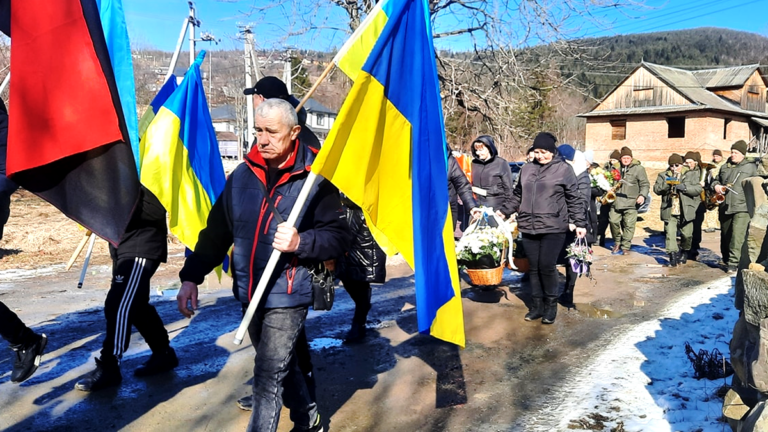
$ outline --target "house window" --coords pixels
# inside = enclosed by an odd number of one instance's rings
[[[728,130],[728,126],[732,119],[728,118],[725,118],[724,120],[723,139],[726,140],[728,139],[728,133],[727,135]]]
[[[325,115],[321,114],[317,114],[316,117],[316,125],[319,126],[324,126],[325,124]]]
[[[668,131],[668,138],[685,138],[685,117],[667,117]]]
[[[748,88],[748,93],[756,95],[758,95],[760,94],[759,87],[756,85],[749,85]]]
[[[612,135],[611,140],[626,140],[626,120],[615,120],[610,122],[612,131]]]

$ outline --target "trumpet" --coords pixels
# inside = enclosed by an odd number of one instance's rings
[[[607,205],[613,203],[616,199],[616,191],[620,186],[623,180],[620,180],[600,198],[601,205]]]
[[[714,193],[708,192],[707,196],[708,195],[706,203],[706,209],[711,210],[715,208],[721,204],[725,201],[725,194]]]

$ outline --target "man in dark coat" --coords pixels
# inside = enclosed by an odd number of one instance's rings
[[[313,297],[312,277],[307,267],[341,256],[347,250],[349,242],[349,228],[344,216],[338,191],[329,181],[320,178],[312,187],[294,227],[276,221],[269,209],[266,193],[273,198],[276,211],[287,219],[309,174],[316,153],[298,139],[300,128],[294,108],[288,102],[278,99],[269,99],[260,104],[255,113],[257,140],[244,162],[228,177],[224,190],[212,208],[206,226],[201,232],[193,253],[188,257],[180,273],[182,286],[177,297],[178,307],[183,316],[190,317],[197,306],[198,286],[209,272],[221,263],[230,248],[234,243],[233,270],[233,292],[244,305],[248,303],[274,249],[282,253],[249,327],[249,334],[255,349],[253,392],[253,409],[248,431],[273,432],[277,429],[281,407],[285,404],[298,431],[322,431],[322,423],[297,360],[296,351]]]
[[[140,192],[140,199],[117,249],[110,245],[110,253],[113,263],[112,270],[113,278],[105,301],[104,312],[107,324],[100,357],[96,359],[96,368],[76,383],[75,388],[82,391],[92,392],[119,385],[122,380],[120,365],[122,356],[129,346],[132,326],[136,328],[152,350],[152,355],[146,363],[134,371],[134,376],[145,377],[169,371],[178,366],[178,360],[174,350],[170,346],[168,333],[156,309],[149,303],[151,279],[161,263],[167,261],[167,234],[166,211],[157,198],[142,185]]]
[[[481,135],[472,144],[472,154],[474,158],[472,162],[472,189],[475,194],[478,205],[492,208],[503,218],[509,217],[512,213],[509,205],[512,195],[512,176],[508,162],[499,156],[493,138],[487,135]]]

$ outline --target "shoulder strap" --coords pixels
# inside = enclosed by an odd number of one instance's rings
[[[257,177],[256,182],[259,186],[263,194],[269,208],[278,224],[284,222],[284,219],[281,214],[277,210],[273,201],[267,190],[265,186]]]

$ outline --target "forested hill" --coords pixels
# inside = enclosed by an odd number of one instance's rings
[[[582,83],[593,86],[591,92],[594,97],[601,98],[617,84],[642,61],[692,70],[698,69],[759,63],[768,66],[768,38],[754,33],[707,27],[687,30],[671,31],[586,39],[579,41],[585,46],[592,47],[590,57],[596,60],[591,62],[575,62],[564,59],[561,68],[564,78],[575,74]]]

